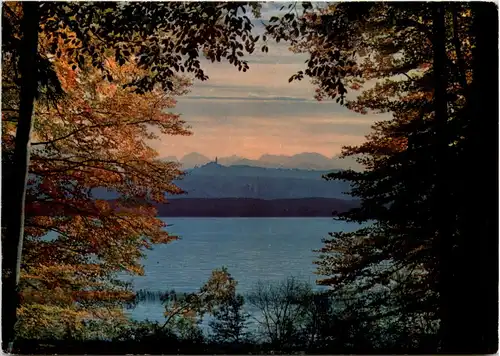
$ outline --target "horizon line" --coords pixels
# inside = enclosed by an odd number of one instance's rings
[[[330,157],[318,152],[308,151],[302,151],[304,152],[299,152],[291,155],[283,154],[265,153],[256,158],[250,158],[245,156],[241,156],[236,154],[228,155],[214,155],[213,162],[216,159],[222,159],[235,157],[240,159],[255,160],[259,160],[265,156],[286,157],[288,158],[304,154],[312,154],[321,156],[328,159],[340,159],[340,153],[337,154]],[[211,161],[211,157],[195,151],[193,151],[182,155],[181,160],[187,156],[194,154],[201,156]],[[179,157],[172,155],[166,155],[168,156],[163,156],[158,159],[170,159],[174,158],[179,161]]]

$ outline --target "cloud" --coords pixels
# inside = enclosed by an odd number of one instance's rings
[[[239,101],[285,101],[304,102],[308,102],[306,101],[312,102],[312,100],[308,100],[303,98],[292,97],[288,97],[262,96],[257,93],[249,93],[247,97],[227,96],[190,96],[185,98],[185,100],[219,100],[226,101],[224,100]]]
[[[256,158],[266,153],[291,155],[302,152],[317,152],[329,156],[333,156],[339,153],[342,146],[347,145],[358,144],[364,141],[364,136],[369,132],[372,121],[369,117],[358,118],[349,116],[316,116],[312,118],[307,116],[284,116],[271,118],[266,116],[258,116],[239,116],[219,118],[211,116],[195,116],[189,122],[195,135],[187,137],[168,137],[154,143],[154,147],[159,150],[161,156],[175,155],[180,157],[187,153],[195,151],[211,156],[225,156],[234,154],[251,158]]]
[[[264,86],[272,88],[281,88],[285,89],[297,87],[313,87],[308,81],[293,82],[291,83],[288,82],[289,77],[298,71],[304,69],[304,61],[296,60],[291,63],[283,63],[279,61],[273,61],[269,63],[263,63],[259,61],[249,65],[250,69],[246,72],[239,71],[227,63],[213,63],[204,61],[202,67],[210,79],[206,82],[196,84],[196,88],[207,86],[220,85],[245,86],[248,87],[260,87]],[[258,59],[257,55],[248,57]]]
[[[362,136],[341,134],[319,134],[313,137],[302,134],[297,131],[291,132],[285,136],[279,134],[278,130],[262,130],[237,128],[233,127],[219,127],[195,131],[194,135],[190,137],[170,137],[164,140],[154,142],[153,146],[158,150],[161,156],[175,155],[180,158],[187,153],[195,151],[202,153],[210,157],[221,156],[229,156],[235,154],[255,159],[266,153],[292,155],[300,152],[313,151],[329,156],[333,156],[339,153],[342,146],[360,143],[364,140]]]
[[[173,111],[181,113],[183,118],[189,122],[193,117],[204,116],[209,116],[215,119],[229,119],[237,117],[263,117],[271,120],[278,117],[319,117],[332,116],[338,114],[353,117],[366,117],[352,112],[336,103],[332,101],[326,102],[320,102],[293,97],[274,97],[268,98],[242,97],[241,96],[228,98],[224,97],[216,97],[182,98],[178,100],[177,106]]]

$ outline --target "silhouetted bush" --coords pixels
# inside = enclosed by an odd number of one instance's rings
[[[404,353],[435,353],[437,344],[435,325],[428,325],[423,322],[413,322],[408,315],[395,315],[378,319],[378,314],[367,307],[366,298],[354,298],[329,291],[318,292],[313,290],[310,284],[292,277],[273,283],[258,282],[245,297],[233,293],[220,300],[210,313],[213,319],[209,323],[211,333],[204,333],[200,327],[201,319],[178,318],[175,323],[167,324],[150,321],[131,321],[112,327],[97,320],[86,322],[78,333],[62,334],[58,337],[20,338],[16,344],[16,352],[24,354],[214,354],[275,354],[312,353],[345,354]],[[169,301],[162,296],[176,294],[143,291],[140,297],[147,301]],[[250,325],[250,318],[254,320],[256,325]],[[252,309],[252,316],[246,312]]]
[[[244,299],[242,295],[233,295],[222,303],[212,314],[214,319],[209,324],[212,331],[212,339],[217,343],[239,344],[248,341],[250,334],[247,330],[248,326],[248,320],[250,315],[243,310],[244,303]]]

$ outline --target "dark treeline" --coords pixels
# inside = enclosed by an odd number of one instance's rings
[[[220,198],[216,199],[176,199],[167,204],[157,206],[159,216],[166,217],[279,217],[330,217],[337,212],[344,212],[357,205],[357,201],[328,198],[277,199],[268,200],[258,199],[229,198]]]

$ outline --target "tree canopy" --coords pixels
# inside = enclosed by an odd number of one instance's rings
[[[181,175],[178,164],[159,160],[158,155],[149,145],[161,135],[186,135],[190,133],[177,114],[167,113],[175,106],[174,94],[181,95],[190,82],[178,77],[175,92],[166,93],[161,88],[140,95],[131,88],[121,86],[141,72],[133,63],[119,66],[110,58],[108,65],[116,80],[112,84],[101,77],[96,69],[72,69],[63,58],[54,63],[65,96],[54,105],[38,104],[35,110],[32,148],[26,204],[25,238],[21,280],[23,304],[19,312],[24,323],[37,324],[28,318],[34,318],[42,324],[54,317],[52,308],[57,308],[57,315],[66,318],[77,315],[82,320],[105,310],[105,306],[122,302],[133,297],[125,285],[116,278],[116,272],[144,273],[138,259],[143,256],[143,250],[157,243],[166,243],[175,238],[164,231],[165,223],[158,219],[152,202],[165,202],[165,193],[182,193],[171,181]],[[6,113],[3,117],[3,137],[4,169],[8,171],[8,157],[11,152],[15,125],[14,115]],[[97,199],[94,195],[96,187],[119,191],[119,198],[113,202]],[[7,103],[12,111],[16,111],[15,101]],[[122,313],[120,308],[114,312]]]
[[[8,101],[9,115],[3,110],[3,157],[4,171],[11,173],[3,179],[4,207],[10,207],[2,228],[4,299],[4,343],[12,341],[18,298],[21,268],[27,277],[63,288],[73,288],[73,282],[82,278],[95,288],[87,290],[82,280],[75,292],[80,297],[93,290],[107,293],[110,275],[120,270],[139,273],[140,249],[153,243],[168,242],[170,238],[162,229],[163,223],[156,218],[150,202],[163,201],[165,192],[180,192],[170,182],[181,173],[176,165],[158,161],[156,152],[147,145],[158,134],[188,134],[187,130],[178,116],[162,112],[174,106],[173,96],[183,94],[188,81],[177,73],[190,73],[198,80],[209,79],[199,64],[202,56],[214,61],[226,60],[244,72],[249,66],[241,57],[253,51],[257,39],[251,36],[252,25],[245,13],[247,4],[239,3],[20,3],[12,2],[2,7],[3,29],[2,51],[6,76],[2,90],[11,89],[4,102]],[[92,198],[92,188],[114,188],[122,197],[112,205]],[[62,257],[47,263],[40,254],[42,250]],[[39,238],[51,229],[56,235],[56,240],[43,241]],[[258,12],[258,5],[251,5]]]
[[[309,54],[306,69],[292,76],[290,80],[300,80],[307,75],[316,86],[317,100],[333,99],[360,113],[391,113],[392,119],[375,123],[365,142],[358,146],[344,148],[344,156],[354,156],[366,167],[363,172],[350,171],[333,173],[326,178],[350,181],[353,187],[351,195],[361,200],[361,206],[340,216],[341,220],[367,223],[366,227],[351,233],[336,233],[326,240],[318,261],[319,283],[340,290],[356,291],[373,318],[385,319],[399,317],[402,325],[413,329],[424,319],[430,327],[439,325],[440,349],[445,351],[486,350],[495,343],[495,338],[487,335],[486,325],[478,332],[476,317],[463,312],[462,285],[473,276],[486,274],[490,268],[478,261],[474,266],[462,267],[471,257],[466,248],[478,243],[466,223],[476,207],[463,197],[463,192],[471,190],[470,183],[480,184],[477,175],[464,177],[462,162],[470,162],[467,157],[486,153],[469,144],[478,139],[479,131],[470,131],[478,120],[478,113],[467,111],[475,98],[471,93],[480,78],[479,68],[474,60],[487,31],[480,19],[486,8],[462,3],[439,5],[428,3],[344,3],[314,6],[303,2],[301,15],[291,10],[281,18],[275,16],[267,27],[268,34],[277,39],[289,41],[294,51]],[[494,122],[491,114],[482,125],[491,129]],[[488,226],[491,216],[476,216]],[[475,296],[473,309],[480,309],[481,301]],[[490,240],[491,227],[481,239]],[[493,253],[487,249],[481,249],[480,256]]]

